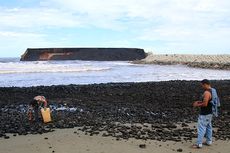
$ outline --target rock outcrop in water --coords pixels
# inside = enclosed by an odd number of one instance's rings
[[[21,56],[21,61],[35,61],[42,60],[40,61],[49,60],[85,60],[104,61],[125,61],[138,60],[142,59],[146,57],[146,54],[143,49],[135,48],[28,48],[25,53]]]
[[[7,139],[7,133],[12,133],[21,135],[32,134],[39,134],[52,131],[56,128],[68,128],[79,127],[79,130],[91,136],[100,134],[105,137],[110,136],[115,137],[116,140],[133,138],[146,140],[173,141],[190,141],[196,137],[196,128],[187,125],[197,121],[198,110],[192,109],[192,102],[200,98],[202,91],[199,81],[168,81],[166,82],[130,83],[118,83],[106,84],[84,85],[52,86],[49,87],[45,86],[22,88],[10,87],[4,88],[0,88],[0,137]],[[77,109],[72,111],[61,110],[59,111],[55,110],[52,112],[53,122],[47,125],[41,124],[32,124],[28,122],[26,113],[19,110],[26,108],[26,104],[36,95],[45,95],[49,101],[49,104],[58,105],[62,105],[66,103],[66,107]],[[219,118],[214,120],[213,126],[215,127],[214,138],[224,140],[230,140],[230,112],[230,87],[230,80],[224,80],[220,81],[212,81],[212,85],[218,90],[221,101],[222,112]]]

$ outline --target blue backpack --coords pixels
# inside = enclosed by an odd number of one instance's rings
[[[212,88],[211,87],[212,98],[211,102],[212,106],[212,111],[214,116],[217,117],[218,117],[218,107],[220,107],[220,102],[216,89]]]

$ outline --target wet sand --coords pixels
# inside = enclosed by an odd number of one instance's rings
[[[90,136],[78,131],[75,127],[74,129],[58,129],[53,132],[40,135],[32,135],[12,137],[11,139],[5,140],[0,138],[0,151],[3,153],[53,153],[51,152],[60,153],[123,153],[121,152],[128,153],[165,153],[178,152],[178,149],[182,149],[182,152],[191,153],[201,152],[204,153],[229,153],[230,147],[230,141],[223,141],[219,140],[214,142],[213,146],[203,146],[202,150],[198,149],[191,149],[192,142],[175,142],[171,141],[163,142],[152,140],[139,140],[133,139],[116,141],[113,137],[103,137],[99,135],[97,136]],[[146,148],[140,148],[139,145],[142,144],[146,144]],[[192,140],[195,142],[195,139]]]

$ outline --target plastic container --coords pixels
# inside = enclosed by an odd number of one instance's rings
[[[47,123],[53,121],[51,119],[51,115],[50,108],[46,108],[46,109],[45,111],[43,107],[41,110],[41,112],[44,124],[45,123]]]

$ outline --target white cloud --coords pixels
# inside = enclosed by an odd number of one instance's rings
[[[153,29],[163,32],[163,34],[170,33],[174,35],[182,34],[182,35],[194,32],[193,29],[195,30],[199,29],[204,30],[208,30],[215,26],[224,25],[223,22],[230,17],[230,1],[226,0],[218,1],[220,0],[187,0],[183,1],[179,0],[125,0],[107,0],[109,1],[101,0],[48,0],[50,3],[46,4],[50,6],[60,7],[62,11],[76,12],[80,14],[84,14],[85,25],[90,25],[97,24],[98,26],[103,25],[102,22],[112,27],[117,24],[125,29],[129,29],[132,25],[126,24],[118,19],[126,19],[131,22],[134,21],[135,24],[139,24],[143,26],[142,29],[146,30]],[[139,23],[137,19],[142,19],[143,23]],[[177,29],[183,30],[178,32]],[[230,26],[228,22],[226,26]],[[172,30],[175,28],[177,30]]]
[[[114,28],[129,29],[131,25],[124,24],[124,19],[131,22],[133,21],[137,24],[144,24],[142,23],[138,23],[138,19],[140,19],[148,25],[152,23],[152,26],[156,26],[155,24],[165,25],[174,24],[178,25],[197,24],[208,24],[230,16],[230,1],[224,0],[220,1],[216,0],[188,0],[184,1],[178,0],[124,0],[73,0],[42,0],[39,7],[33,8],[0,8],[0,27],[4,26],[23,27],[41,27],[45,26],[58,27],[67,27],[90,26],[95,26],[103,28],[113,29]]]
[[[57,9],[41,8],[12,8],[14,9],[8,8],[0,8],[0,28],[12,27],[25,28],[34,28],[55,27],[71,27],[78,26],[81,24],[77,18],[71,14],[65,13],[66,12],[61,12]]]
[[[5,37],[6,38],[10,38],[14,37],[15,38],[20,37],[18,38],[23,37],[40,37],[45,36],[43,34],[31,33],[16,32],[8,31],[0,31],[0,36],[1,38]]]
[[[146,46],[149,48],[154,48],[154,41],[161,41],[166,45],[155,49],[158,50],[175,50],[180,49],[197,50],[212,46],[212,47],[217,49],[230,50],[230,46],[228,43],[230,36],[230,1],[226,0],[141,0],[41,0],[39,6],[31,8],[21,8],[17,7],[7,8],[0,8],[0,36],[28,38],[38,40],[43,43],[37,43],[38,45],[47,44],[46,36],[46,28],[56,28],[61,30],[63,28],[75,28],[82,27],[107,29],[116,30],[122,33],[131,33],[134,35],[128,40],[123,40],[118,38],[117,40],[108,40],[108,44],[123,45],[133,45],[129,41],[136,42],[135,46],[138,46],[138,41],[146,41],[150,43]],[[55,40],[49,43],[55,44]],[[26,36],[23,37],[24,32]],[[195,42],[197,45],[193,46]]]

